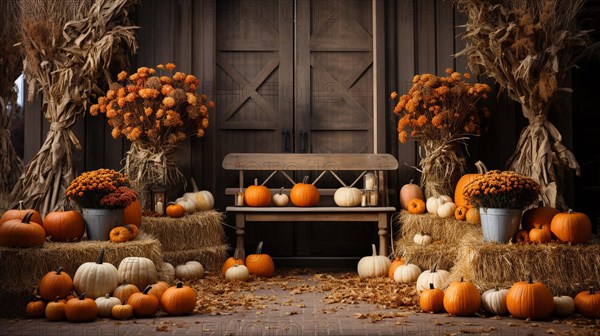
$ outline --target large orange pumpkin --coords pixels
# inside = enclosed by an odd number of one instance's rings
[[[554,216],[551,222],[551,232],[560,240],[564,242],[570,242],[573,244],[583,243],[588,241],[592,233],[592,226],[589,217],[583,213],[577,212],[573,212],[570,208],[567,212],[558,213]]]
[[[472,315],[480,309],[481,303],[481,297],[479,292],[475,285],[468,281],[464,281],[463,277],[460,281],[453,281],[448,287],[444,293],[443,304],[444,309],[450,314],[460,316],[467,316]]]
[[[528,281],[521,281],[514,284],[508,291],[506,301],[508,310],[513,317],[524,319],[540,319],[548,316],[553,312],[554,306],[554,301],[552,293],[548,287],[542,283],[538,282],[533,282],[531,275]]]
[[[141,205],[139,199],[138,199],[132,203],[124,209],[122,220],[122,225],[129,224],[135,224],[138,228],[141,226],[142,218],[142,210]]]
[[[575,304],[576,311],[580,313],[587,318],[591,318],[596,319],[600,318],[600,292],[596,293],[593,286],[590,286],[589,291],[583,291],[577,294],[574,300]]]
[[[557,214],[561,212],[555,208],[551,207],[540,207],[538,208],[532,208],[525,211],[522,216],[521,223],[523,229],[530,230],[537,226],[535,224],[540,224],[541,226],[550,230],[552,218]]]
[[[33,209],[23,209],[23,201],[19,201],[19,208],[6,211],[0,218],[0,225],[1,225],[9,220],[15,219],[22,220],[28,212],[33,212],[31,219],[31,221],[40,225],[43,225],[43,221],[42,217],[38,211]]]
[[[465,206],[470,207],[470,205],[465,198],[463,194],[464,187],[469,183],[476,179],[478,177],[483,176],[487,172],[487,168],[483,162],[478,161],[474,164],[477,167],[478,173],[468,174],[463,175],[459,180],[457,184],[455,189],[454,202],[457,207]]]
[[[307,183],[308,177],[309,176],[305,176],[302,183],[295,184],[291,190],[290,195],[290,199],[292,203],[296,206],[301,207],[308,207],[315,206],[319,203],[320,199],[320,195],[318,189],[314,185]]]
[[[23,219],[11,219],[0,225],[0,246],[13,247],[19,247],[24,248],[43,245],[46,239],[46,233],[41,225],[30,220],[34,216],[34,212],[28,212]]]
[[[247,206],[256,207],[265,207],[270,205],[271,199],[271,195],[272,197],[270,190],[266,186],[262,185],[258,185],[258,179],[254,179],[254,185],[249,186],[246,190],[244,194],[244,200]]]
[[[402,209],[409,209],[409,203],[414,199],[419,199],[425,202],[425,199],[422,190],[419,185],[413,183],[412,178],[409,183],[402,186],[399,196],[400,196],[400,205]]]
[[[73,241],[81,239],[85,231],[84,219],[80,213],[74,210],[69,210],[67,211],[57,211],[48,213],[43,222],[43,226],[46,232],[46,235],[50,237],[52,241]],[[55,299],[53,297],[47,300]]]
[[[39,290],[39,294],[43,299],[47,300],[51,300],[57,297],[61,298],[65,298],[74,288],[73,280],[67,273],[63,271],[62,267],[58,267],[56,271],[52,271],[43,276],[38,285]]]
[[[246,266],[251,274],[263,277],[271,277],[274,272],[274,263],[272,258],[267,254],[262,254],[262,250],[263,242],[259,242],[258,246],[255,254],[251,254],[246,257]]]

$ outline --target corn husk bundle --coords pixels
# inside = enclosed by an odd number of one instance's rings
[[[26,207],[36,208],[43,214],[50,212],[63,200],[66,187],[74,177],[73,156],[74,151],[81,148],[79,141],[70,129],[83,114],[87,106],[90,95],[97,88],[96,84],[100,74],[108,75],[107,69],[111,62],[115,62],[114,55],[122,54],[127,48],[135,52],[137,46],[134,34],[135,28],[128,18],[128,10],[138,0],[105,0],[72,2],[67,5],[62,0],[22,0],[22,12],[23,46],[25,53],[25,74],[30,88],[28,96],[32,99],[36,86],[43,95],[43,115],[50,123],[48,135],[40,150],[26,167],[12,194],[13,200],[23,200]]]
[[[508,161],[509,169],[538,180],[542,187],[542,200],[545,205],[562,208],[566,208],[559,184],[566,169],[573,169],[579,175],[580,169],[575,157],[561,142],[561,133],[546,119],[552,102],[557,96],[557,92],[567,90],[559,87],[564,80],[570,68],[592,48],[587,31],[582,30],[577,19],[585,0],[564,1],[560,0],[454,0],[459,10],[464,12],[469,16],[463,38],[467,40],[467,47],[456,55],[467,55],[471,70],[479,74],[484,74],[495,79],[502,89],[506,90],[511,98],[521,104],[524,116],[529,120],[529,124],[522,132],[515,151]]]
[[[23,57],[21,48],[14,45],[18,42],[19,34],[20,7],[17,1],[4,1],[0,3],[0,22],[2,22],[2,26],[0,26],[0,172],[0,203],[4,203],[4,199],[12,190],[22,172],[22,162],[14,150],[10,136],[10,122],[11,116],[15,111],[17,96],[14,83],[21,73],[23,68],[22,63]],[[10,114],[6,107],[11,104],[11,109]]]

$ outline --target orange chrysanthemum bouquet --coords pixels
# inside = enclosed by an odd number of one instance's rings
[[[125,208],[137,199],[137,193],[129,188],[129,181],[123,174],[109,169],[100,169],[92,171],[85,172],[74,179],[66,190],[66,194],[68,198],[75,201],[81,208],[97,208],[114,209]]]
[[[196,92],[200,82],[195,76],[178,71],[174,72],[175,64],[157,65],[158,71],[152,68],[142,67],[130,75],[124,71],[118,74],[118,81],[111,84],[105,96],[99,98],[97,104],[91,106],[90,111],[91,115],[105,114],[112,129],[112,135],[115,139],[122,135],[133,143],[127,154],[124,171],[130,178],[133,187],[140,191],[148,191],[151,184],[160,183],[167,187],[167,194],[178,194],[185,184],[185,179],[178,168],[175,155],[179,144],[189,136],[203,137],[208,125],[209,108],[214,108],[214,103],[204,95]],[[140,194],[143,203],[145,197]],[[172,76],[166,75],[173,72]]]
[[[447,68],[447,76],[443,77],[428,74],[416,75],[413,79],[413,85],[407,94],[400,96],[399,100],[393,111],[399,118],[397,131],[400,142],[405,143],[411,139],[419,141],[421,184],[424,188],[427,197],[435,195],[448,195],[453,194],[453,189],[457,181],[464,174],[465,158],[462,147],[470,136],[480,134],[481,128],[480,123],[481,119],[480,112],[486,116],[490,112],[485,108],[480,111],[476,105],[479,99],[486,98],[490,88],[487,84],[471,83],[465,80],[470,78],[469,73],[462,74]],[[392,92],[391,99],[398,99],[398,93]]]

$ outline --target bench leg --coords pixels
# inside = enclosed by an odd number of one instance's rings
[[[244,260],[245,260],[245,247],[244,243],[245,227],[245,214],[241,213],[237,213],[236,216],[236,232],[237,238],[238,258]]]
[[[382,256],[386,256],[388,255],[387,250],[387,244],[388,224],[388,220],[387,213],[379,213],[378,223],[379,247],[379,255]]]

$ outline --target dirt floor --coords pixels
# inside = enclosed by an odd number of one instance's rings
[[[400,285],[387,278],[375,279],[361,279],[354,273],[307,270],[287,270],[269,279],[252,278],[248,283],[228,283],[217,275],[209,274],[203,279],[190,283],[198,292],[197,311],[192,315],[180,317],[167,316],[161,313],[155,318],[120,321],[100,319],[90,323],[48,322],[43,319],[0,319],[0,335],[171,335],[401,335],[600,335],[600,326],[597,322],[576,315],[567,319],[549,319],[541,321],[527,321],[506,317],[479,315],[472,317],[456,317],[445,314],[429,314],[420,312],[414,285]]]

